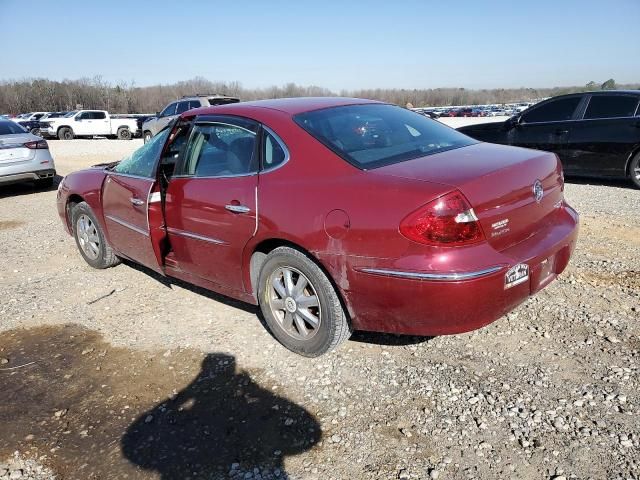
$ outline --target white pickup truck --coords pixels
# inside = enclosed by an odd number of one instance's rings
[[[78,137],[105,136],[125,140],[129,140],[138,134],[138,126],[135,118],[112,118],[107,111],[91,110],[79,110],[68,112],[64,117],[54,118],[50,118],[40,123],[40,135],[46,137],[56,137],[62,140],[68,140]]]

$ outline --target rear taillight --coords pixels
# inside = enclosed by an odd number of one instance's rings
[[[466,245],[484,240],[484,235],[475,213],[466,198],[458,191],[454,191],[436,199],[408,215],[401,223],[399,229],[401,234],[410,240],[427,245],[452,246]]]
[[[39,141],[35,141],[24,143],[24,147],[31,149],[48,149],[48,145],[46,141],[47,140],[37,140]]]

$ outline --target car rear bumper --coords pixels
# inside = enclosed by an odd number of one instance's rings
[[[55,169],[47,169],[31,172],[26,172],[3,175],[0,175],[0,184],[19,183],[19,182],[40,180],[41,179],[51,178],[55,177],[56,173]]]
[[[437,335],[463,333],[482,327],[498,319],[550,283],[565,269],[575,248],[578,232],[578,214],[565,204],[559,214],[560,221],[547,227],[544,231],[502,252],[495,252],[488,265],[470,270],[452,272],[397,268],[392,265],[367,265],[366,261],[358,260],[359,265],[352,268],[348,281],[348,289],[342,289],[356,329],[418,335]],[[529,268],[529,275],[526,281],[507,288],[505,274],[512,266],[526,264]]]

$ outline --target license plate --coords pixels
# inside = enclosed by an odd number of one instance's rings
[[[517,264],[508,270],[505,275],[505,289],[510,288],[525,282],[529,279],[529,266],[526,264]]]

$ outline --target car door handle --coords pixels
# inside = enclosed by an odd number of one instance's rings
[[[130,197],[130,202],[135,206],[140,206],[144,205],[145,202],[143,200],[132,197],[131,199]]]
[[[568,130],[557,129],[554,133],[557,135],[562,135],[568,133]]]
[[[244,205],[236,205],[230,204],[225,206],[226,209],[234,213],[246,213],[250,212],[250,208]]]

